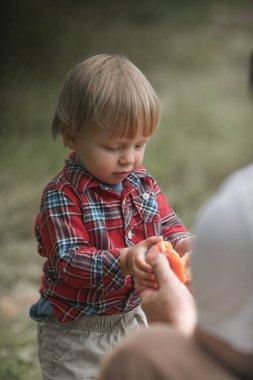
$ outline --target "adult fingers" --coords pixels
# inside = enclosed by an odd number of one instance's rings
[[[172,281],[181,283],[180,282],[175,274],[170,267],[169,263],[165,255],[157,253],[153,258],[152,262],[151,263],[152,268],[157,280],[159,286],[166,284],[167,284]]]

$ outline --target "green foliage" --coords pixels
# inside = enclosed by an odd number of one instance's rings
[[[73,1],[68,0],[60,1],[40,0],[23,2],[11,0],[3,5],[1,67],[0,188],[1,199],[0,242],[1,255],[0,282],[0,301],[4,295],[13,296],[23,281],[38,290],[41,263],[36,254],[36,246],[33,237],[33,221],[42,189],[50,177],[60,170],[67,152],[60,140],[54,142],[51,137],[50,126],[58,93],[63,79],[70,68],[87,55],[103,52],[119,52],[128,56],[148,77],[156,89],[161,100],[162,110],[162,119],[160,127],[147,147],[145,165],[156,178],[176,211],[188,227],[192,228],[196,212],[200,206],[217,188],[224,177],[234,170],[252,161],[253,113],[247,86],[249,56],[252,48],[253,26],[252,21],[253,11],[251,1],[186,1],[175,2],[166,0],[152,1],[119,2],[115,0]],[[28,319],[27,312],[9,320],[3,316],[0,331],[0,378],[4,380],[40,379],[36,356],[35,325]]]
[[[1,380],[40,380],[40,376],[38,366],[37,352],[34,339],[36,333],[30,322],[24,319],[12,321],[11,330],[8,322],[1,318],[1,323],[0,336],[1,340],[0,355],[0,376]]]

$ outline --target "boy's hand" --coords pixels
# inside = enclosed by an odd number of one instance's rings
[[[121,249],[120,260],[122,271],[125,276],[130,274],[135,278],[136,284],[136,288],[140,289],[144,287],[157,287],[154,274],[152,273],[152,269],[151,265],[146,262],[146,253],[151,246],[157,243],[162,240],[162,237],[157,236],[153,236],[141,242],[134,246],[129,248],[125,248]]]
[[[174,247],[174,248],[176,251],[181,257],[188,252],[192,250],[192,247],[194,236],[190,236],[185,238],[184,238],[177,241]]]

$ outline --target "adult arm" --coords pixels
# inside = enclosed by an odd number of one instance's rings
[[[142,307],[146,315],[149,322],[166,322],[171,324],[184,334],[191,335],[195,327],[197,314],[194,298],[186,286],[182,284],[170,267],[168,261],[165,256],[161,254],[157,254],[152,261],[153,274],[154,273],[157,279],[158,287],[157,289],[145,288],[141,293],[141,299]]]

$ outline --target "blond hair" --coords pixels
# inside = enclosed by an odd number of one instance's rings
[[[61,90],[56,108],[52,126],[53,138],[62,133],[65,128],[71,128],[75,133],[92,130],[94,127],[105,128],[109,130],[112,137],[134,137],[137,131],[141,128],[144,136],[150,136],[158,126],[160,119],[160,107],[158,98],[151,84],[140,70],[127,58],[121,55],[115,55],[99,54],[86,59],[78,64],[68,73]]]

